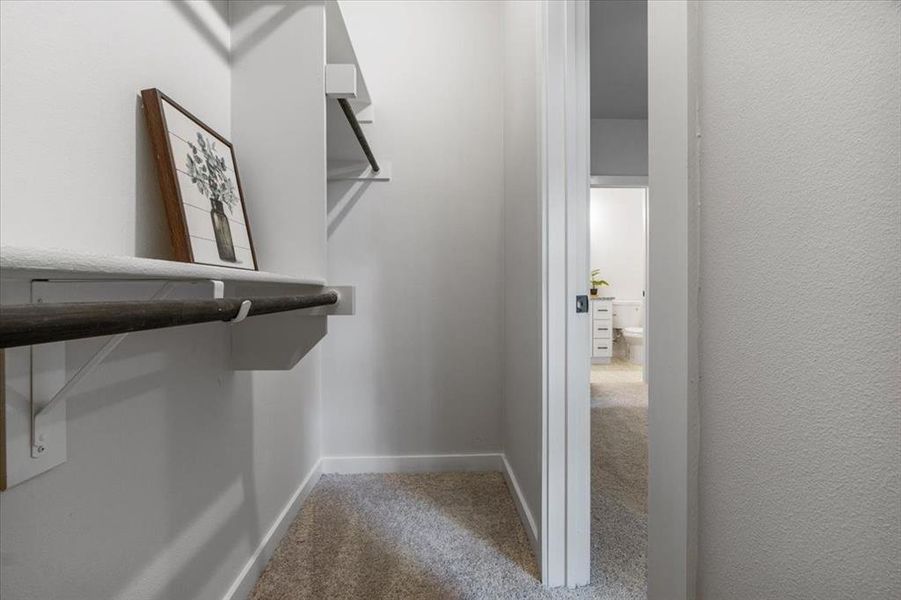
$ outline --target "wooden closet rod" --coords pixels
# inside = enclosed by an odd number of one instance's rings
[[[338,98],[337,100],[349,123],[353,132],[365,155],[372,169],[373,173],[379,172],[380,168],[373,154],[368,142],[348,101],[344,98]]]
[[[240,320],[246,317],[337,304],[339,300],[338,291],[328,290],[323,293],[293,296],[263,297],[173,301],[163,300],[108,302],[25,304],[0,306],[0,348],[5,348],[172,327],[206,322]]]

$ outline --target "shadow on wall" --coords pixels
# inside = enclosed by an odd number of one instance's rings
[[[323,0],[263,0],[250,3],[254,10],[240,11],[244,17],[235,19],[230,13],[226,2],[212,2],[207,0],[207,3],[223,22],[225,26],[234,28],[246,21],[248,16],[255,13],[267,13],[255,28],[245,33],[234,43],[229,44],[228,38],[222,39],[204,18],[200,15],[196,4],[179,0],[170,0],[171,5],[188,21],[215,51],[226,61],[233,61],[239,58],[259,41],[264,39],[295,13],[311,5],[323,5]]]
[[[167,336],[165,362],[155,383],[163,392],[163,424],[165,456],[165,482],[162,489],[155,490],[156,502],[166,506],[161,513],[168,522],[164,544],[118,594],[120,598],[138,597],[139,587],[151,582],[166,582],[156,593],[158,598],[200,597],[212,591],[205,589],[236,548],[254,548],[262,536],[254,482],[253,374],[222,370],[228,362],[228,327],[215,325],[180,330],[178,339],[172,340],[172,329],[162,334]],[[131,358],[141,364],[147,357],[139,349]],[[177,568],[172,568],[172,556],[178,556]],[[182,375],[173,385],[173,372]]]
[[[4,531],[3,598],[30,589],[36,597],[101,598],[186,598],[222,596],[222,582],[229,584],[262,537],[254,469],[254,374],[227,371],[229,331],[219,323],[131,334],[101,368],[68,400],[69,462],[3,493]],[[66,343],[67,371],[71,374],[91,357],[106,337]],[[48,541],[39,552],[15,541],[28,538]]]
[[[358,182],[348,181],[346,182],[334,182],[329,184],[327,198],[327,215],[328,219],[327,236],[331,237],[364,194],[372,182]]]
[[[351,161],[363,163],[366,159],[358,142],[337,103],[332,100],[327,100],[326,106],[327,116],[327,146],[329,159],[336,159],[340,161]],[[328,220],[327,237],[332,236],[373,182],[369,181],[360,182],[356,181],[334,181],[327,184],[327,216]],[[371,138],[373,132],[367,132],[367,136]]]
[[[220,39],[209,25],[197,12],[196,4],[179,0],[170,0],[170,4],[179,11],[186,21],[188,21],[214,50],[226,61],[230,60],[230,50],[227,41]],[[228,25],[228,7],[227,2],[213,2],[208,0],[205,4],[211,7],[223,22],[224,24]]]

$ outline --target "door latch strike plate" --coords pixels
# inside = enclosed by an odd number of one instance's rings
[[[587,313],[589,309],[589,301],[587,295],[576,295],[576,313]]]

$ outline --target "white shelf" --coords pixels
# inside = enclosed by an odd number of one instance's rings
[[[264,272],[124,256],[104,256],[54,249],[0,246],[0,279],[4,280],[3,292],[17,290],[18,295],[10,294],[9,303],[38,302],[110,302],[134,300],[190,299],[231,296],[245,286],[254,288],[271,285],[282,287],[288,285],[322,288],[326,281],[315,277],[296,277]],[[114,351],[129,333],[105,337],[95,352],[71,377],[67,379],[66,341],[4,349],[4,360],[19,367],[5,370],[4,393],[0,394],[0,411],[6,415],[5,429],[0,432],[0,468],[6,476],[0,483],[5,490],[67,461],[67,395]],[[338,292],[339,304],[270,314],[218,324],[228,328],[228,366],[233,370],[291,370],[327,334],[326,317],[330,315],[353,315],[355,292],[353,286],[331,286]],[[172,282],[201,282],[193,285],[172,285]]]
[[[360,112],[363,108],[371,104],[371,99],[361,68],[342,14],[339,1],[326,2],[326,63],[331,64],[354,65],[356,69],[356,93],[350,103],[356,113]]]
[[[353,99],[357,97],[357,67],[353,64],[327,64],[325,69],[326,93],[326,98],[338,98]]]
[[[327,181],[391,181],[392,167],[390,161],[382,160],[379,161],[380,170],[376,173],[373,172],[371,167],[367,162],[355,161],[342,161],[334,159],[328,161],[328,166]]]
[[[171,261],[123,256],[108,256],[78,253],[65,250],[8,246],[0,246],[0,278],[26,280],[40,279],[63,280],[177,280],[185,281],[210,280],[266,284],[311,285],[322,286],[326,284],[325,279],[314,277],[296,277],[260,271],[254,271]]]

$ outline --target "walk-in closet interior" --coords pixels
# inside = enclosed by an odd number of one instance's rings
[[[541,590],[537,545],[541,500],[540,352],[518,340],[540,340],[538,224],[538,4],[497,2],[169,1],[0,3],[2,51],[2,338],[4,366],[0,524],[3,598],[327,598],[372,587],[391,597],[443,595],[447,590],[503,596],[513,589]],[[505,369],[521,387],[505,411]],[[513,191],[522,208],[505,212],[505,195]],[[523,253],[505,255],[505,230]],[[432,556],[432,563],[419,566],[416,551]],[[445,570],[463,552],[471,561]],[[505,262],[517,283],[504,285]],[[504,359],[509,340],[516,358]]]
[[[0,0],[0,600],[325,600],[330,599],[897,600],[901,594],[901,4],[890,0]]]

